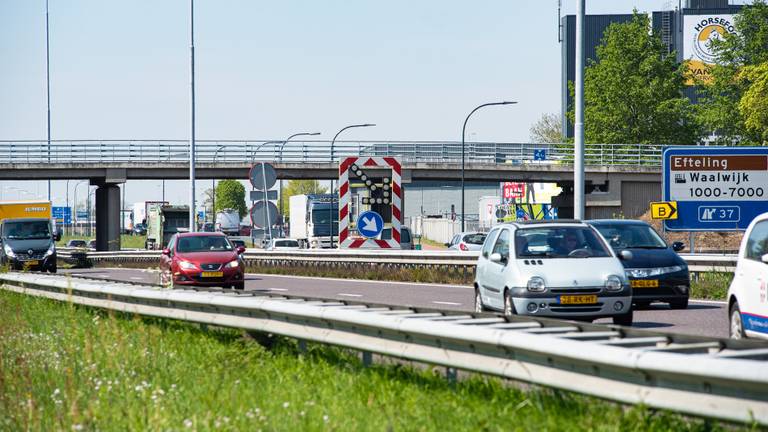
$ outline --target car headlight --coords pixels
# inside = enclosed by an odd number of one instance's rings
[[[49,247],[45,254],[46,258],[48,256],[51,256],[54,252],[55,254],[55,244],[52,243]]]
[[[544,292],[546,289],[545,282],[542,277],[534,276],[529,279],[527,286],[528,291],[535,292]]]
[[[9,257],[15,257],[15,255],[12,249],[8,244],[4,245],[4,250],[5,254]]]
[[[185,270],[194,270],[197,268],[196,267],[193,263],[185,261],[179,261],[179,267]]]
[[[625,270],[627,276],[635,278],[642,278],[663,275],[661,274],[673,273],[681,271],[686,268],[680,265],[675,266],[665,267],[652,268],[630,269]]]
[[[605,282],[605,287],[607,291],[620,291],[623,287],[622,281],[620,277],[615,275],[609,275]]]
[[[228,263],[227,263],[225,267],[230,268],[235,268],[239,267],[239,260],[234,260]]]

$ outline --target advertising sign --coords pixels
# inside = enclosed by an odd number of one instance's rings
[[[685,15],[683,21],[683,60],[687,66],[687,79],[686,84],[691,85],[695,83],[694,79],[700,79],[706,82],[711,79],[709,65],[715,64],[716,56],[713,45],[713,41],[723,39],[727,33],[735,33],[734,20],[734,15],[728,14],[718,14],[714,15],[706,14],[704,15]]]
[[[517,199],[523,198],[525,195],[525,183],[517,182],[505,182],[502,184],[503,196],[504,202],[508,202]]]
[[[666,229],[673,231],[714,231],[745,230],[754,217],[764,212],[768,212],[768,147],[669,147],[663,151],[663,200],[677,202],[677,219],[664,221]]]

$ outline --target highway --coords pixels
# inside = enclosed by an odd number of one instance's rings
[[[260,274],[246,274],[246,290],[332,299],[351,300],[400,306],[408,306],[450,310],[473,311],[473,289],[467,286],[356,280]],[[633,327],[703,336],[720,337],[728,337],[728,320],[725,302],[691,301],[688,309],[673,311],[665,305],[652,305],[648,310],[635,310]],[[111,280],[159,284],[159,273],[153,270],[135,269],[96,268],[61,270],[70,274],[113,279]],[[610,319],[596,321],[609,323]]]

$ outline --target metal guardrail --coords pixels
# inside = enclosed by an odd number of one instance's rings
[[[396,156],[409,163],[428,162],[457,163],[461,161],[461,142],[415,141],[336,141],[332,155],[329,141],[291,141],[284,145],[281,140],[197,140],[196,145],[196,162],[201,163],[232,163],[245,164],[252,160],[262,160],[278,162],[325,162],[336,161],[345,156]],[[49,148],[46,141],[5,141],[0,141],[0,163],[61,163],[74,164],[119,163],[188,163],[188,141],[182,140],[53,140]],[[573,158],[573,144],[467,142],[465,146],[465,157],[468,162],[499,164],[560,164],[571,165]],[[661,167],[662,145],[638,144],[586,144],[585,149],[585,162],[590,165],[638,166]],[[545,150],[545,160],[541,160],[534,155],[534,150]]]
[[[244,255],[247,264],[271,265],[275,264],[336,265],[396,266],[403,267],[450,267],[474,272],[479,252],[443,251],[422,251],[352,250],[312,250],[268,251],[257,249],[248,249]],[[680,256],[688,263],[690,272],[734,272],[737,260],[737,255],[695,254],[681,254]],[[95,263],[121,263],[135,262],[139,263],[158,262],[160,254],[158,251],[140,251],[86,252],[87,259]],[[76,249],[60,248],[57,253],[61,258],[68,259]]]
[[[404,359],[499,376],[631,404],[639,404],[704,417],[768,425],[768,345],[763,343],[666,334],[625,328],[527,317],[506,317],[490,314],[460,313],[343,301],[296,298],[252,292],[171,290],[125,283],[110,283],[63,276],[25,273],[0,274],[3,289],[26,294],[125,312],[270,333]]]

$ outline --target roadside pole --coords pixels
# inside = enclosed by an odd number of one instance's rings
[[[577,0],[576,31],[576,45],[575,49],[576,65],[575,94],[575,128],[574,132],[575,136],[574,145],[574,219],[584,219],[584,201],[585,197],[584,190],[584,84],[584,40],[585,0]]]

